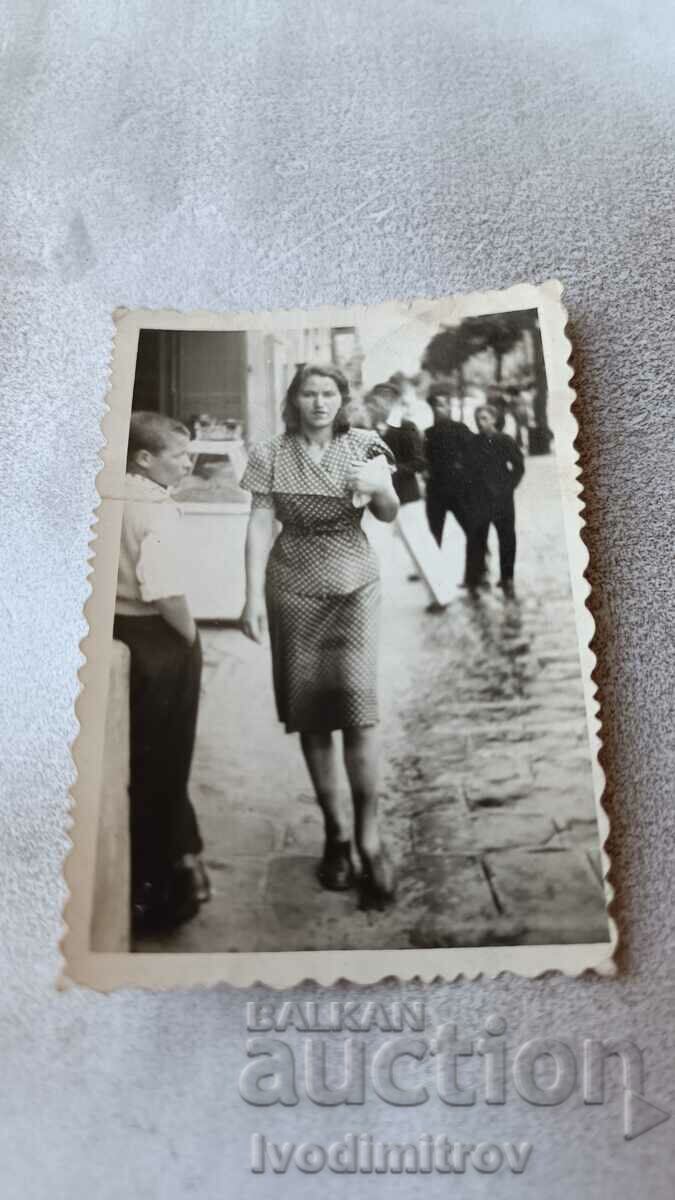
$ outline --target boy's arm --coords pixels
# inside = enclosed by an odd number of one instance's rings
[[[191,645],[195,642],[197,634],[196,625],[189,608],[186,596],[183,594],[154,600],[154,604],[165,621],[170,625]]]

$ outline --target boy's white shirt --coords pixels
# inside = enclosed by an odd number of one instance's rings
[[[159,612],[154,601],[187,594],[187,574],[184,562],[183,547],[182,512],[166,488],[143,476],[126,474],[124,489],[124,508],[120,546],[117,592],[115,611],[120,615],[147,615]]]

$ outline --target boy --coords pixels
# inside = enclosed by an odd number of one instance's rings
[[[476,408],[475,416],[478,432],[472,439],[467,454],[467,470],[470,496],[471,521],[467,536],[467,587],[473,590],[485,583],[487,542],[490,524],[494,525],[498,534],[501,577],[498,584],[509,598],[514,596],[514,571],[516,548],[514,493],[525,471],[523,455],[513,439],[508,435],[497,430],[497,413],[489,405]]]
[[[195,737],[201,673],[201,648],[196,626],[189,609],[180,551],[180,511],[167,490],[191,471],[188,430],[180,423],[156,412],[135,412],[131,416],[113,636],[127,645],[131,655],[130,688],[130,812],[132,899],[132,921],[135,933],[170,929],[193,917],[210,893],[208,877],[200,859],[202,840],[187,788]]]

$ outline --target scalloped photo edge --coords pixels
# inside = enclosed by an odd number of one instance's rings
[[[105,440],[97,482],[100,500],[92,527],[91,592],[84,608],[89,630],[81,645],[85,661],[79,674],[81,688],[75,709],[80,729],[72,749],[77,778],[72,790],[71,848],[63,865],[68,894],[64,909],[63,964],[58,988],[80,985],[106,992],[119,988],[165,989],[230,985],[241,989],[261,985],[276,989],[298,987],[309,980],[324,986],[346,981],[355,985],[371,985],[392,977],[402,981],[494,977],[505,972],[531,978],[553,971],[575,976],[589,970],[606,975],[614,974],[617,930],[610,911],[614,892],[608,880],[610,865],[605,847],[610,825],[603,803],[605,776],[598,757],[601,747],[600,709],[593,677],[596,659],[591,647],[596,627],[589,607],[588,552],[583,539],[583,473],[574,450],[579,427],[571,406],[575,403],[561,282],[551,280],[538,285],[522,283],[506,290],[360,306],[265,312],[215,313],[117,309],[110,380],[102,429]],[[401,337],[407,323],[421,319],[455,326],[461,319],[537,309],[546,372],[549,424],[555,436],[554,447],[578,648],[607,923],[607,940],[576,943],[470,945],[343,949],[339,944],[316,949],[278,949],[196,952],[133,949],[93,949],[91,935],[97,880],[96,866],[103,785],[104,740],[128,435],[140,330],[262,332],[272,336],[312,328],[368,328],[371,332],[381,325],[382,337]]]

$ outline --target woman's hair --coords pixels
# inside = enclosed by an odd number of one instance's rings
[[[160,453],[167,445],[170,438],[177,434],[190,438],[190,432],[182,423],[161,413],[146,411],[136,411],[131,414],[127,456],[128,461],[132,462],[139,451],[146,450],[154,455]]]
[[[344,434],[350,429],[350,423],[347,408],[351,400],[348,381],[344,374],[336,367],[331,364],[305,363],[299,365],[286,393],[282,408],[282,416],[287,434],[300,432],[300,418],[298,399],[301,389],[308,378],[313,375],[329,378],[337,385],[341,399],[341,406],[333,422],[333,431],[335,435]]]

